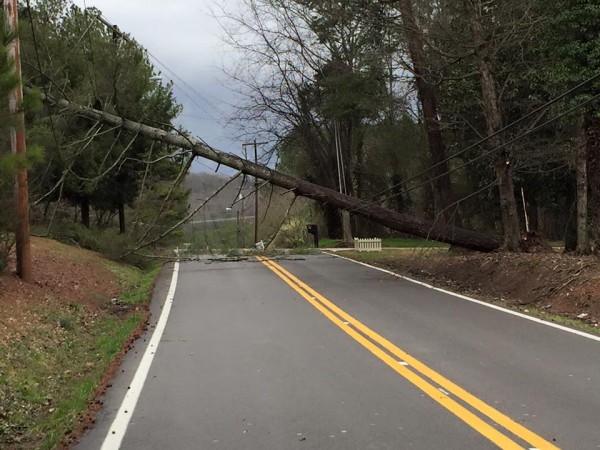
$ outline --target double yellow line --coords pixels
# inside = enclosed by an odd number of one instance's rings
[[[521,439],[537,449],[559,449],[557,447],[487,404],[410,355],[351,316],[275,262],[263,257],[256,258],[342,330],[362,345],[391,368],[430,397],[502,449],[524,449],[514,439],[503,433],[464,406],[465,403],[474,410],[502,427],[511,434]]]

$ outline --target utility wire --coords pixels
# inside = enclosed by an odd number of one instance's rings
[[[214,120],[219,120],[211,116],[211,112],[199,103],[187,92],[182,88],[184,87],[190,91],[199,98],[216,111],[221,118],[225,117],[225,113],[220,108],[194,88],[158,58],[148,50],[144,49],[149,56],[157,62],[160,66],[180,83],[184,86],[177,86],[195,105],[210,116]],[[131,44],[140,46],[140,45],[129,37],[129,36],[122,32],[102,15],[92,16],[94,17],[112,30],[117,33]]]
[[[468,161],[461,165],[451,169],[443,173],[431,178],[424,182],[412,187],[379,200],[380,202],[392,199],[401,195],[415,190],[440,178],[465,167],[479,160],[536,132],[548,125],[597,100],[600,99],[600,93],[582,102],[566,111],[536,127],[531,129],[520,135]],[[360,204],[353,208],[350,212],[358,211],[362,208],[377,204],[374,201],[367,204]]]
[[[171,69],[156,56],[144,47],[145,52],[163,68],[168,73],[180,83],[175,85],[191,102],[208,116],[202,120],[218,121],[225,118],[225,113],[216,105],[194,88],[175,72]],[[141,47],[140,44],[131,39],[128,35],[124,33],[102,15],[92,15],[94,17],[110,29],[119,34],[121,37],[132,45]],[[211,111],[196,100],[186,89],[190,91],[207,104],[222,118],[220,119],[213,116]],[[196,161],[201,165],[212,170],[214,169],[200,161]],[[199,138],[206,146],[213,148],[201,138]]]
[[[42,77],[46,77],[42,70],[41,58],[40,56],[36,30],[33,21],[34,21],[31,7],[30,0],[27,0],[27,10],[28,10],[30,26],[32,34],[32,39],[34,47],[35,54],[39,72]],[[49,113],[49,118],[54,141],[60,153],[60,145],[54,121],[53,115]],[[42,87],[44,91],[45,96],[49,97],[48,89],[45,83],[42,83]]]
[[[225,115],[223,111],[219,107],[206,97],[199,92],[188,83],[154,55],[150,51],[146,50],[149,56],[157,62],[163,69],[169,73],[179,82],[188,89],[199,98],[216,111],[219,116],[224,117]],[[194,103],[201,109],[210,116],[210,111],[207,111],[206,108],[197,103]],[[189,96],[180,86],[179,89],[180,89]],[[211,116],[212,120],[217,120],[217,119]],[[194,101],[192,97],[190,100]]]
[[[367,203],[371,200],[406,184],[418,178],[439,166],[448,162],[453,159],[458,157],[488,141],[498,135],[531,117],[547,109],[551,106],[586,85],[600,79],[600,72],[582,82],[560,95],[556,97],[522,117],[499,130],[491,134],[462,150],[433,165],[411,177],[363,200],[362,202]],[[445,173],[429,181],[437,179],[447,174]]]

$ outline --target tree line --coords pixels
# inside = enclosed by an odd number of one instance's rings
[[[66,113],[39,101],[42,96],[54,96],[127,117],[159,128],[186,134],[173,124],[182,109],[174,97],[171,83],[163,82],[145,50],[126,34],[100,20],[100,11],[94,8],[81,9],[69,0],[37,0],[22,6],[20,13],[20,30],[23,83],[26,88],[25,111],[29,161],[16,162],[10,154],[7,133],[1,137],[5,144],[0,151],[0,193],[3,209],[0,234],[5,240],[7,252],[10,247],[12,224],[11,212],[13,171],[16,164],[28,164],[32,218],[34,227],[40,233],[60,234],[77,222],[81,227],[103,230],[116,228],[118,234],[128,239],[119,240],[119,245],[143,243],[180,220],[188,211],[188,191],[182,184],[191,162],[188,155],[176,148],[155,143],[139,134]],[[3,43],[0,47],[0,61],[9,61],[0,66],[0,96],[9,91],[15,81],[11,76],[11,63],[6,57],[6,43],[10,36],[2,29]],[[2,119],[8,111],[1,109]]]
[[[242,0],[244,7],[232,12],[223,9],[215,14],[221,18],[229,42],[241,56],[228,70],[244,101],[236,114],[242,132],[276,139],[279,170],[363,200],[364,204],[379,205],[400,212],[502,236],[504,249],[521,250],[526,231],[540,230],[550,240],[564,240],[567,249],[589,254],[593,243],[600,242],[600,191],[598,163],[598,96],[600,60],[600,10],[594,1],[580,0],[494,0],[349,0],[345,2],[301,0]],[[349,225],[358,234],[381,232],[368,219],[356,219],[345,224],[338,208],[325,202],[323,213],[329,235],[338,238]]]

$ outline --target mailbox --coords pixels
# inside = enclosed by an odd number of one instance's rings
[[[318,225],[314,224],[307,224],[306,227],[308,234],[309,234],[313,235],[314,239],[314,247],[317,248],[319,247]]]

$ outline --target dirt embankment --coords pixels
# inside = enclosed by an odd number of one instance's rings
[[[51,240],[32,238],[32,261],[34,269],[34,281],[31,285],[24,283],[11,273],[0,276],[0,345],[12,343],[23,338],[31,327],[39,327],[40,314],[44,310],[55,306],[62,307],[77,304],[84,308],[93,316],[100,309],[106,306],[106,300],[117,297],[121,289],[116,274],[111,271],[106,261],[95,253],[67,246]]]
[[[478,253],[459,255],[448,253],[421,255],[417,253],[399,255],[385,252],[379,257],[370,257],[370,262],[402,274],[426,281],[440,287],[490,301],[501,301],[509,306],[535,309],[544,312],[558,314],[583,321],[593,327],[597,327],[600,320],[600,259],[594,256],[582,257],[553,253],[522,254],[504,253],[482,254]]]
[[[100,392],[127,341],[137,334],[147,317],[147,306],[144,302],[125,302],[123,295],[141,290],[142,273],[136,269],[112,262],[95,253],[44,239],[31,239],[35,283],[25,284],[12,274],[0,274],[0,448],[8,449],[69,447],[88,422],[94,420],[93,412],[97,407],[94,392]]]

